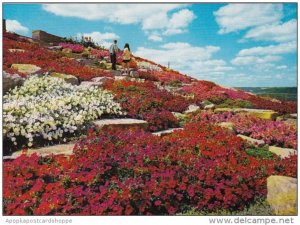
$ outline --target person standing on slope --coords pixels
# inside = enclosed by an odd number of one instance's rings
[[[117,45],[117,40],[114,40],[109,49],[111,62],[112,64],[112,70],[116,70],[117,54],[119,50],[119,49]]]
[[[129,75],[129,63],[131,59],[131,53],[130,48],[128,43],[126,43],[124,47],[123,54],[123,72],[128,75]]]

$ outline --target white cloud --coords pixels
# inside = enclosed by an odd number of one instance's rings
[[[79,33],[76,35],[79,39],[83,36],[87,37],[91,37],[93,40],[95,42],[99,44],[104,46],[105,47],[109,47],[114,39],[118,39],[120,38],[117,34],[109,32],[104,33],[96,32],[93,32],[89,33]]]
[[[260,64],[264,64],[266,63],[278,61],[282,59],[283,58],[279,56],[267,55],[265,56],[251,56],[237,57],[231,61],[232,64],[237,65],[245,65]]]
[[[7,19],[6,22],[6,27],[7,31],[23,34],[27,34],[29,32],[29,28],[26,27],[22,25],[19,21],[15,20],[11,20]]]
[[[219,33],[222,34],[238,31],[257,26],[262,25],[273,23],[280,21],[283,16],[283,8],[282,4],[271,4],[259,3],[249,4],[245,3],[241,4],[232,3],[234,4],[229,4],[220,8],[219,10],[214,12],[215,17],[217,22],[220,27]]]
[[[161,45],[159,49],[155,49],[149,48],[139,47],[135,53],[135,55],[143,57],[149,59],[166,66],[169,61],[172,69],[178,70],[182,72],[199,78],[205,76],[212,76],[221,75],[228,71],[234,70],[234,68],[227,65],[227,63],[223,60],[213,59],[213,54],[219,51],[221,47],[215,46],[209,46],[201,47],[193,46],[188,43],[180,42],[173,43],[169,43]]]
[[[240,52],[239,50],[238,56],[242,56],[261,55],[274,55],[291,53],[296,52],[297,48],[297,46],[296,42],[286,42],[288,43],[284,43],[277,45],[271,45],[263,47],[259,46],[260,47],[255,47],[247,49],[242,49]]]
[[[149,36],[148,39],[155,42],[159,42],[162,41],[162,37],[158,35],[154,34],[153,34]]]
[[[280,70],[284,70],[288,68],[286,65],[282,65],[275,67]]]
[[[44,10],[59,16],[75,17],[87,20],[103,20],[123,24],[127,24],[138,23],[142,21],[146,18],[150,16],[176,9],[181,8],[187,6],[180,4],[44,4],[43,7]]]
[[[110,4],[44,4],[43,7],[44,10],[59,16],[75,17],[87,20],[99,20],[122,24],[140,24],[142,28],[149,36],[149,40],[157,41],[158,37],[153,37],[153,32],[160,32],[160,39],[164,35],[173,35],[186,32],[188,26],[196,17],[193,12],[187,9],[182,9],[188,5],[182,4]]]
[[[244,35],[244,39],[253,39],[259,41],[267,41],[269,40],[277,42],[283,42],[296,41],[297,37],[297,22],[296,18],[291,20],[286,22],[287,23],[272,24],[264,25],[256,27],[247,32],[245,36]]]

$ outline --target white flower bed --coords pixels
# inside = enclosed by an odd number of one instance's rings
[[[162,70],[159,66],[152,64],[148,62],[142,61],[143,62],[138,62],[137,65],[139,69],[146,69],[148,70],[161,72]]]
[[[113,101],[113,95],[107,91],[95,87],[75,86],[67,83],[61,79],[46,76],[42,77],[33,76],[26,80],[23,86],[14,88],[3,97],[3,132],[16,146],[18,137],[22,136],[28,139],[28,146],[32,146],[32,143],[35,137],[41,137],[47,140],[52,140],[62,138],[65,133],[73,133],[81,126],[90,121],[97,119],[103,114],[124,115],[119,104]]]

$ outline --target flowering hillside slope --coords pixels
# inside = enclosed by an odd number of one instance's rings
[[[192,211],[217,212],[224,209],[234,213],[246,209],[257,201],[265,200],[268,192],[267,185],[267,178],[272,175],[297,177],[297,127],[295,123],[296,104],[258,96],[242,91],[224,87],[208,81],[198,80],[140,57],[133,57],[130,64],[131,69],[130,76],[122,76],[120,71],[121,53],[118,54],[118,71],[111,71],[108,50],[101,48],[87,48],[77,43],[62,43],[58,46],[41,46],[30,39],[21,37],[15,34],[5,33],[3,37],[4,56],[3,61],[4,78],[12,83],[16,76],[20,82],[6,91],[3,96],[3,129],[5,151],[8,155],[3,164],[3,211],[5,215],[169,215],[180,214]],[[148,122],[146,127],[97,127],[92,121],[105,119],[132,118]],[[52,154],[45,156],[39,155],[37,147],[53,145],[70,140],[76,142],[72,155]],[[269,146],[294,153],[287,156],[277,155],[269,151]],[[17,158],[10,157],[11,152],[22,150],[23,154]],[[243,140],[238,134],[253,140],[252,144]],[[29,155],[28,147],[37,149],[35,154]],[[28,67],[35,70],[24,70]]]

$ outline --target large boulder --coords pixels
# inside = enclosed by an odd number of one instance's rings
[[[209,105],[205,105],[204,108],[206,110],[214,110],[215,109],[215,105],[213,104],[207,104]]]
[[[292,215],[296,216],[297,214],[297,180],[296,178],[281,176],[270,176],[267,180],[267,188],[268,192],[267,196],[267,200],[271,207],[274,211],[276,215],[286,216],[289,215],[293,216]]]
[[[187,109],[184,113],[186,114],[191,113],[193,113],[199,110],[201,108],[199,106],[192,104],[194,105],[189,105]]]
[[[272,110],[256,109],[249,109],[241,108],[243,109],[238,109],[240,113],[241,112],[246,112],[256,117],[264,119],[272,120],[276,120],[276,118],[278,115],[278,113]]]
[[[248,145],[256,147],[261,147],[265,145],[265,142],[262,140],[253,139],[253,138],[243,135],[239,134],[237,136],[243,139]]]
[[[16,52],[21,52],[22,53],[26,51],[23,49],[8,49],[8,51],[13,53]]]
[[[290,156],[291,155],[297,154],[297,151],[293,149],[287,148],[282,148],[275,146],[269,146],[269,151],[281,157],[281,158],[285,158]]]
[[[78,85],[79,83],[78,78],[72,75],[60,73],[59,73],[54,72],[50,74],[50,76],[59,78],[63,79],[68,83],[70,83],[74,85]]]
[[[231,122],[222,122],[217,124],[219,125],[219,126],[223,128],[227,129],[233,133],[237,132],[236,131],[236,130],[233,123]]]
[[[72,53],[72,49],[68,48],[64,48],[63,50],[62,48],[62,52],[68,54]]]
[[[50,146],[33,149],[28,149],[26,153],[28,155],[35,153],[40,156],[45,156],[54,154],[55,155],[63,154],[64,155],[70,155],[73,153],[73,149],[75,145],[75,143],[69,143],[67,144],[61,144]],[[22,151],[16,151],[18,152],[14,152],[11,156],[7,157],[8,158],[12,159],[16,158],[22,154]]]
[[[93,83],[94,82],[101,83],[103,85],[110,81],[112,81],[115,79],[111,77],[94,77],[96,78],[92,78]]]
[[[110,127],[127,129],[132,128],[138,128],[146,130],[148,128],[148,124],[147,121],[134,119],[124,118],[120,118],[122,119],[105,119],[94,121],[94,125],[102,128],[106,128]]]
[[[14,87],[23,85],[24,81],[24,79],[17,74],[10,74],[4,71],[3,70],[3,75],[2,79],[3,85],[3,94],[4,94],[9,91],[9,90],[14,88]]]
[[[172,133],[177,130],[183,130],[183,128],[173,128],[165,130],[152,133],[153,135],[163,137]]]
[[[29,64],[12,64],[11,68],[15,69],[16,70],[21,73],[27,74],[28,75],[33,74],[41,70],[41,68],[35,65]]]

